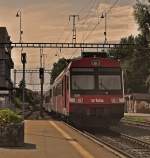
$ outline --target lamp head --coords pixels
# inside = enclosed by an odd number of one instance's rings
[[[21,16],[19,14],[19,12],[17,12],[16,17],[17,17]]]
[[[104,18],[104,14],[102,12],[101,18]]]

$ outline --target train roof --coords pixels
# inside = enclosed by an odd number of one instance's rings
[[[109,67],[114,68],[112,67],[116,68],[120,68],[120,61],[116,59],[112,58],[107,55],[108,54],[104,52],[100,53],[102,52],[82,52],[80,57],[75,58],[70,60],[70,62],[67,67],[63,70],[55,80],[53,86],[59,82],[67,72],[68,71],[72,68],[82,68],[86,67],[84,68],[89,68],[94,67],[92,68],[99,67],[105,67],[105,68]]]

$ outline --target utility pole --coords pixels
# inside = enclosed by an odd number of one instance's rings
[[[25,71],[26,57],[26,53],[22,53],[21,56],[21,61],[23,65],[23,72],[22,85],[23,83],[22,88],[22,103],[23,101],[22,114],[24,120],[24,114],[25,104],[24,106],[25,100]]]
[[[17,73],[15,68],[14,71],[14,89],[16,86],[16,73]]]
[[[73,29],[72,32],[73,30],[72,43],[76,43],[76,17],[79,21],[79,15],[69,15],[69,21],[70,21],[72,17],[73,21]]]
[[[107,44],[108,40],[107,42],[107,13],[106,12],[102,14],[101,18],[105,18],[105,28],[104,35],[105,39],[104,40],[104,44]]]

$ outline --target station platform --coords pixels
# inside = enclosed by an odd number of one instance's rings
[[[127,116],[137,116],[146,117],[150,117],[150,114],[138,113],[124,113],[126,117]]]
[[[124,116],[127,117],[134,118],[138,118],[144,121],[150,122],[150,114],[138,113],[124,113]]]
[[[0,158],[118,158],[118,156],[99,145],[90,140],[72,129],[65,125],[63,122],[54,120],[47,120],[35,121],[27,120],[29,121],[25,121],[25,146],[20,148],[0,148]]]

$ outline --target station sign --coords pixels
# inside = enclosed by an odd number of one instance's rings
[[[96,67],[99,66],[100,66],[100,60],[92,60],[91,63],[91,65]]]
[[[5,95],[9,94],[9,91],[7,90],[0,90],[0,95]]]

